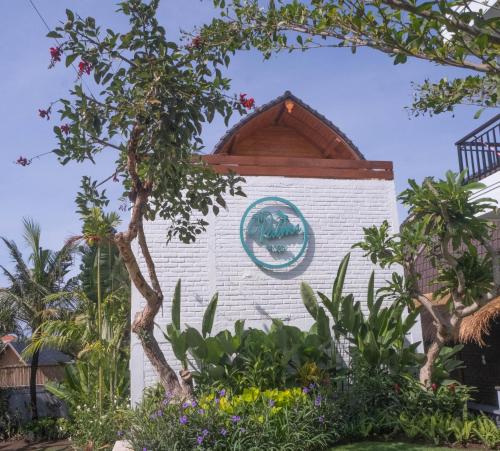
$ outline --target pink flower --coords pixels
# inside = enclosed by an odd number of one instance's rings
[[[61,131],[62,132],[66,135],[68,135],[70,132],[70,126],[68,124],[64,124],[59,127]]]
[[[40,109],[39,108],[38,113],[41,118],[45,118],[46,117],[48,121],[50,118],[50,110]]]
[[[197,49],[201,47],[203,43],[203,38],[202,40],[201,36],[198,35],[194,37],[191,42],[188,46],[188,48],[197,48]]]
[[[58,63],[61,59],[62,51],[60,47],[52,47],[48,50],[50,51],[51,61],[50,67],[54,66],[57,61]]]
[[[84,60],[82,60],[78,65],[78,76],[81,77],[85,72],[88,76],[90,74],[92,69],[92,65],[88,62]]]
[[[21,156],[16,160],[16,164],[17,164],[24,167],[25,166],[29,165],[32,162],[25,157]]]
[[[251,109],[254,108],[255,104],[255,101],[253,97],[247,98],[247,94],[243,93],[241,93],[239,98],[240,100],[241,105],[247,109]]]

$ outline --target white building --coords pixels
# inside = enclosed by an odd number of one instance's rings
[[[300,283],[305,280],[316,290],[329,291],[341,260],[347,252],[352,252],[345,290],[354,294],[357,300],[364,301],[369,277],[373,267],[359,249],[352,250],[351,246],[363,238],[363,228],[388,220],[393,230],[398,228],[394,182],[391,162],[369,161],[334,124],[287,91],[281,96],[251,113],[225,134],[206,161],[222,174],[231,170],[246,177],[244,189],[247,197],[226,197],[228,209],[208,218],[208,231],[194,244],[186,245],[174,240],[166,245],[166,223],[159,220],[145,224],[145,230],[165,297],[165,305],[155,321],[163,328],[170,322],[170,302],[177,279],[182,278],[182,323],[199,327],[207,303],[215,292],[219,292],[219,302],[214,329],[231,328],[236,319],[246,319],[246,326],[265,327],[270,318],[278,318],[301,327],[308,327],[312,322],[300,299]],[[131,358],[131,389],[133,402],[140,399],[143,388],[155,382],[155,372],[145,357],[138,339],[133,336]],[[145,302],[135,289],[132,296],[132,318]],[[171,362],[175,360],[159,329],[156,334],[162,348]],[[377,269],[376,278],[378,285],[387,279],[392,271]],[[143,258],[138,254],[139,261],[144,269]]]

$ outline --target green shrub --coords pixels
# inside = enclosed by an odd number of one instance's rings
[[[500,445],[500,432],[495,422],[489,418],[485,416],[480,416],[475,419],[472,429],[475,436],[480,442],[489,448],[494,448]]]
[[[47,440],[55,440],[65,438],[67,437],[67,420],[60,418],[44,417],[37,420],[31,421],[22,426],[20,431],[24,438],[30,441]]]
[[[18,427],[18,423],[17,419],[12,417],[9,413],[8,408],[8,403],[7,394],[6,390],[0,388],[0,440],[4,440],[9,438],[16,432]]]
[[[314,450],[325,449],[338,438],[336,421],[338,416],[333,403],[317,390],[313,389],[260,390],[256,388],[248,388],[239,395],[232,395],[221,390],[200,396],[197,401],[188,402],[181,405],[173,403],[168,396],[161,400],[156,396],[147,396],[141,405],[134,413],[131,431],[127,436],[135,449],[161,451],[202,449],[219,450],[236,449],[259,450],[289,449]]]
[[[73,444],[80,448],[86,447],[90,444],[96,449],[111,449],[115,441],[119,439],[124,435],[123,431],[127,429],[130,421],[131,413],[127,406],[122,404],[109,405],[109,409],[100,415],[97,406],[78,406],[73,413],[72,418],[67,425],[67,431]]]
[[[203,317],[201,332],[189,326],[181,330],[180,308],[181,298],[181,286],[179,280],[172,301],[172,323],[167,326],[164,335],[171,345],[174,353],[185,369],[191,364],[193,377],[199,387],[205,390],[215,386],[229,388],[237,392],[249,386],[257,387],[261,389],[283,388],[322,382],[329,379],[334,373],[336,364],[335,351],[326,315],[317,321],[309,331],[303,331],[296,327],[286,325],[275,319],[268,331],[253,328],[245,329],[243,320],[235,321],[234,332],[225,329],[213,336],[211,334],[218,301],[217,294],[213,297],[206,310]]]

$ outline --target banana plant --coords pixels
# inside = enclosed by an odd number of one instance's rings
[[[373,368],[379,368],[383,367],[395,372],[413,367],[424,357],[415,351],[420,343],[406,344],[407,335],[415,323],[419,312],[415,310],[404,316],[405,305],[397,301],[385,306],[383,301],[387,298],[376,294],[374,280],[374,273],[372,272],[368,285],[366,304],[369,314],[364,314],[359,301],[355,301],[352,294],[343,295],[343,288],[350,257],[348,253],[340,263],[336,278],[333,284],[331,298],[319,291],[317,294],[324,306],[330,314],[333,320],[332,328],[336,339],[342,337],[350,342],[354,350]],[[318,326],[327,322],[324,318],[326,314],[323,308],[319,305],[316,295],[309,285],[303,283],[301,289],[303,301],[306,308],[316,321]]]
[[[270,329],[266,331],[253,328],[245,329],[245,323],[241,319],[235,322],[233,331],[223,330],[212,336],[212,330],[218,302],[217,293],[208,305],[203,316],[201,331],[188,326],[181,330],[181,281],[179,280],[175,289],[172,304],[172,322],[166,328],[164,336],[171,345],[174,353],[184,369],[191,365],[191,373],[197,382],[202,383],[224,382],[231,386],[257,386],[261,388],[280,387],[296,384],[298,380],[306,380],[310,377],[319,379],[335,367],[335,350],[332,340],[328,317],[325,312],[317,312],[318,320],[309,331],[303,331],[296,327],[287,325],[278,320],[273,320]]]
[[[213,296],[206,309],[203,317],[202,326],[202,333],[195,329],[188,326],[185,330],[181,330],[181,279],[179,279],[176,285],[172,302],[172,306],[171,315],[172,323],[168,324],[165,332],[163,332],[165,338],[171,345],[175,356],[181,363],[184,370],[188,369],[188,349],[195,355],[199,354],[218,353],[219,351],[218,346],[215,345],[216,341],[212,340],[210,336],[213,326],[218,300],[218,292]]]

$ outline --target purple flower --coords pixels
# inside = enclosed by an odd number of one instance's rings
[[[320,423],[324,423],[324,416],[320,416],[318,419],[318,420]]]
[[[209,431],[206,429],[205,428],[202,432],[202,436],[205,437],[209,434]]]
[[[314,390],[316,388],[316,384],[313,382],[309,385],[309,389],[312,390]]]
[[[199,437],[198,435],[197,440],[198,445],[201,445],[203,443],[204,437],[200,436]]]
[[[233,415],[231,418],[231,421],[234,423],[236,423],[240,421],[241,419],[241,417],[237,415]]]
[[[270,399],[268,403],[270,407],[273,407],[275,405],[275,401],[271,399]]]
[[[214,403],[217,405],[219,405],[220,401],[220,399],[218,398],[214,398]]]
[[[303,393],[308,394],[309,392],[309,388],[307,387],[305,387],[302,389]]]
[[[168,405],[170,401],[170,400],[169,398],[165,398],[164,400],[163,398],[162,404],[164,405]]]
[[[180,424],[185,425],[187,424],[188,420],[187,416],[186,415],[182,415],[179,420]]]
[[[227,434],[227,430],[224,428],[223,427],[220,431],[220,433],[222,436],[226,436]]]
[[[200,415],[204,415],[205,411],[205,410],[201,408],[198,410],[198,414]]]
[[[162,409],[158,410],[156,414],[158,416],[156,417],[161,417],[163,415],[163,411],[161,410]]]
[[[123,431],[117,431],[117,436],[120,437],[123,435]]]
[[[148,451],[147,448],[143,447],[143,451]]]
[[[322,401],[322,399],[321,395],[318,395],[315,400],[315,406],[320,406]]]
[[[189,402],[185,402],[182,404],[182,408],[185,409],[189,407],[190,407],[191,404]]]
[[[226,391],[227,390],[223,389],[219,391],[219,395],[220,397],[224,397],[226,395]]]
[[[192,408],[193,407],[196,407],[197,405],[197,403],[194,399],[191,403]]]

